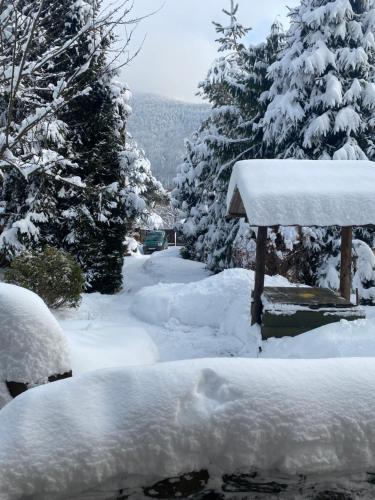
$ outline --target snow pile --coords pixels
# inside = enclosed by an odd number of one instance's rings
[[[350,321],[342,320],[337,323],[329,324],[295,337],[271,338],[262,344],[263,353],[261,357],[270,358],[298,358],[302,359],[348,357],[375,357],[375,319]]]
[[[0,323],[1,327],[0,336],[0,409],[9,399],[9,394],[4,382],[16,382],[34,385],[47,382],[49,376],[66,373],[71,370],[67,344],[59,325],[40,297],[28,290],[14,285],[0,283]]]
[[[375,220],[375,163],[367,161],[341,161],[323,160],[319,161],[299,160],[251,160],[238,162],[234,167],[228,191],[227,206],[229,212],[236,189],[240,193],[250,224],[258,226],[290,225],[311,226],[326,226],[337,225],[341,226],[373,224]]]
[[[0,489],[4,500],[16,499],[31,496],[35,498],[71,498],[76,494],[93,491],[100,485],[147,486],[160,479],[203,469],[209,470],[211,477],[239,471],[278,471],[282,474],[341,474],[371,471],[375,462],[375,392],[375,366],[373,359],[317,360],[290,361],[276,360],[213,359],[161,364],[145,367],[100,371],[32,389],[7,405],[0,413]]]
[[[163,325],[175,327],[176,322],[194,327],[206,326],[217,329],[222,333],[239,337],[249,341],[250,331],[249,313],[251,292],[254,282],[254,272],[241,269],[231,269],[202,280],[186,284],[160,284],[140,290],[135,296],[132,307],[132,312],[141,319],[154,325]],[[288,280],[279,276],[266,278],[266,285],[271,286],[290,286]],[[258,343],[257,337],[253,336],[254,344]]]
[[[125,253],[125,254],[129,256],[140,255],[141,253],[139,249],[139,245],[138,241],[134,238],[130,237],[126,237],[124,241]]]
[[[188,283],[200,280],[209,274],[208,273],[205,268],[205,264],[181,258],[180,253],[180,249],[171,247],[168,251],[164,251],[153,254],[151,258],[147,259],[144,264],[143,269],[153,282],[184,283]]]

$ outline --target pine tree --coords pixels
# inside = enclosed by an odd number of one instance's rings
[[[72,162],[60,154],[59,150],[65,141],[66,125],[51,111],[64,101],[60,91],[67,74],[55,74],[53,64],[64,43],[58,36],[54,42],[54,48],[46,47],[43,42],[47,37],[47,30],[44,18],[46,13],[41,9],[42,3],[25,2],[3,2],[2,7],[3,20],[8,19],[10,38],[2,37],[4,58],[8,52],[16,51],[9,60],[8,70],[3,66],[4,73],[14,75],[6,86],[7,78],[2,76],[3,87],[1,97],[2,119],[1,126],[8,149],[2,159],[3,171],[0,193],[1,203],[3,207],[0,224],[4,227],[0,237],[0,246],[3,257],[9,261],[16,254],[25,249],[31,249],[55,243],[53,236],[49,231],[50,223],[57,220],[55,191],[65,183],[73,183],[77,180],[65,178],[65,169],[72,166]],[[71,90],[75,92],[77,88],[73,86]]]
[[[319,159],[364,159],[373,157],[373,128],[372,117],[375,104],[375,87],[372,78],[375,59],[373,29],[370,2],[331,0],[310,0],[305,2],[291,12],[291,25],[287,37],[288,43],[282,57],[271,67],[270,72],[273,82],[269,95],[272,100],[265,115],[264,128],[266,141],[274,145],[275,153],[280,157]]]
[[[123,242],[127,230],[142,213],[147,211],[147,203],[166,198],[162,187],[152,176],[149,164],[126,133],[126,123],[130,111],[128,89],[117,81],[117,73],[108,56],[114,41],[113,31],[116,21],[108,14],[102,23],[98,20],[101,2],[94,0],[63,0],[59,2],[45,3],[38,20],[38,35],[33,39],[32,50],[36,58],[56,45],[65,47],[46,65],[46,71],[37,74],[38,88],[34,89],[32,106],[14,107],[27,118],[37,104],[48,103],[55,88],[74,80],[78,83],[70,93],[68,88],[66,101],[32,130],[27,146],[33,154],[50,163],[42,170],[30,170],[26,178],[18,169],[6,175],[2,184],[2,217],[6,229],[1,236],[1,242],[9,257],[25,248],[29,249],[50,244],[67,249],[77,257],[85,272],[89,290],[110,293],[118,291],[122,286]],[[133,161],[128,161],[133,150]]]
[[[225,11],[230,18],[230,28],[215,25],[221,35],[219,51],[233,50],[215,62],[206,79],[200,86],[202,94],[214,106],[211,115],[188,145],[187,156],[176,180],[177,184],[174,196],[185,220],[182,229],[187,240],[186,255],[207,262],[209,268],[216,271],[236,265],[244,265],[245,247],[250,248],[254,246],[255,231],[243,221],[228,221],[226,215],[226,195],[233,166],[237,160],[264,157],[267,152],[263,142],[261,122],[266,105],[260,98],[270,85],[267,79],[267,71],[270,64],[274,62],[283,44],[283,34],[280,26],[275,23],[270,34],[265,43],[245,49],[239,38],[249,31],[243,28],[236,19],[237,7],[232,4],[232,11]]]
[[[95,43],[99,43],[94,65],[85,73],[86,85],[90,87],[90,92],[73,101],[63,116],[64,121],[68,124],[70,132],[69,137],[70,147],[79,166],[78,173],[86,186],[84,191],[65,191],[60,201],[60,212],[66,216],[62,232],[64,246],[72,253],[77,256],[86,274],[89,291],[97,291],[103,293],[114,293],[121,289],[124,248],[123,244],[126,234],[132,227],[135,221],[147,208],[147,204],[165,195],[162,187],[152,176],[149,164],[134,142],[126,133],[126,125],[130,109],[129,102],[130,94],[127,88],[117,80],[117,72],[110,70],[107,53],[112,40],[104,37]]]
[[[373,82],[373,70],[375,61],[374,22],[372,2],[348,0],[307,0],[290,12],[291,24],[287,37],[287,45],[280,59],[271,66],[270,73],[273,82],[267,97],[270,101],[263,122],[265,143],[274,153],[274,157],[285,158],[348,160],[374,159],[374,130],[375,86]],[[322,283],[337,288],[339,261],[338,257],[340,240],[339,228],[305,228],[302,233],[305,266],[298,278],[310,284]],[[373,245],[373,235],[370,230],[361,230],[356,233]]]
[[[231,1],[229,10],[222,10],[229,20],[226,26],[214,22],[216,31],[219,36],[217,40],[219,44],[218,51],[225,53],[215,61],[209,71],[206,79],[199,85],[200,95],[205,99],[209,101],[213,108],[210,117],[204,122],[192,141],[187,143],[188,152],[185,162],[181,167],[177,180],[177,188],[174,193],[176,203],[182,210],[185,219],[182,229],[188,241],[186,247],[188,256],[207,262],[209,267],[213,269],[217,268],[216,261],[223,261],[215,249],[212,254],[213,245],[207,241],[217,237],[217,233],[213,235],[209,213],[215,210],[217,192],[216,178],[221,165],[232,158],[237,153],[237,145],[231,136],[231,132],[237,128],[241,118],[235,103],[235,97],[239,90],[243,75],[241,67],[241,54],[245,50],[241,40],[249,30],[241,25],[237,20],[238,5]]]

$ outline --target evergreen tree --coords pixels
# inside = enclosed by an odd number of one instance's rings
[[[241,118],[235,103],[235,97],[239,90],[242,77],[241,61],[242,53],[245,49],[240,40],[249,30],[243,27],[237,20],[238,5],[231,1],[229,10],[223,10],[229,21],[226,26],[214,22],[216,31],[219,35],[218,41],[219,45],[218,51],[225,53],[215,61],[209,71],[207,77],[199,86],[201,96],[210,102],[213,108],[210,116],[202,125],[192,142],[187,143],[188,153],[185,162],[181,167],[176,181],[177,185],[174,195],[177,204],[182,210],[185,219],[182,229],[188,240],[187,255],[197,259],[206,261],[211,269],[216,269],[216,261],[223,261],[216,249],[207,245],[208,241],[218,237],[213,234],[209,216],[210,211],[215,211],[217,191],[216,178],[222,164],[232,158],[236,153],[236,145],[231,136],[231,131],[237,129]]]
[[[349,160],[374,159],[374,129],[375,87],[373,80],[375,57],[373,2],[348,0],[307,0],[290,12],[291,23],[287,38],[287,44],[281,58],[271,66],[270,73],[273,83],[267,96],[270,101],[263,121],[264,138],[267,145],[274,153],[274,157],[285,158]],[[338,228],[305,228],[302,233],[302,244],[305,264],[298,279],[311,284],[321,283],[336,288],[338,280],[340,234]],[[373,245],[373,233],[368,230],[360,230],[357,235]]]
[[[114,41],[113,30],[116,23],[109,14],[102,23],[98,21],[101,2],[94,0],[63,0],[57,3],[45,3],[39,19],[39,34],[33,41],[32,51],[38,56],[57,44],[64,47],[49,64],[45,73],[38,75],[39,88],[34,93],[34,99],[49,101],[54,88],[73,79],[78,82],[79,92],[69,92],[67,101],[37,127],[33,129],[32,152],[41,156],[47,146],[49,166],[40,171],[30,172],[26,179],[17,170],[4,178],[2,191],[3,219],[7,228],[0,238],[10,257],[24,248],[50,244],[67,249],[76,256],[85,272],[89,290],[110,293],[118,291],[122,284],[123,244],[126,232],[140,215],[147,210],[146,203],[166,197],[163,189],[152,176],[149,165],[132,140],[126,136],[126,121],[131,110],[128,103],[130,94],[126,87],[117,81],[117,73],[108,56]],[[130,162],[131,148],[135,154]],[[25,117],[31,112],[27,108]]]
[[[43,3],[17,2],[3,2],[1,7],[3,22],[5,18],[9,24],[8,29],[9,37],[2,37],[4,59],[11,53],[8,60],[8,66],[3,66],[4,73],[13,75],[9,81],[2,74],[1,110],[1,129],[8,149],[2,156],[3,171],[0,192],[1,204],[3,208],[0,223],[3,228],[0,238],[0,246],[3,257],[8,261],[16,254],[25,249],[31,249],[55,242],[53,236],[49,231],[50,224],[57,219],[55,191],[64,183],[75,183],[78,179],[65,177],[65,169],[73,163],[58,152],[65,140],[66,126],[51,110],[56,109],[64,100],[61,89],[65,86],[68,78],[67,74],[55,74],[53,66],[59,52],[63,53],[64,41],[59,37],[55,38],[53,48],[42,43],[47,37],[47,29],[44,20],[46,12],[41,8]],[[77,91],[77,87],[72,86],[71,90],[72,94]],[[0,28],[4,31],[8,28],[4,25]]]
[[[281,158],[338,159],[364,159],[373,157],[373,110],[375,106],[375,86],[372,80],[375,59],[372,8],[368,1],[316,0],[307,0],[291,12],[291,25],[287,37],[288,43],[280,60],[272,65],[270,72],[273,82],[269,95],[271,100],[264,118],[264,130],[266,142],[273,144],[276,154]]]
[[[68,214],[69,218],[65,226],[65,241],[69,250],[77,256],[88,277],[89,290],[105,293],[113,293],[119,290],[122,284],[123,242],[137,217],[146,210],[147,203],[152,201],[152,195],[156,198],[163,193],[162,187],[154,179],[146,160],[137,149],[135,143],[126,135],[125,126],[130,109],[128,105],[128,91],[118,82],[114,80],[115,75],[102,68],[106,61],[104,57],[90,73],[91,92],[74,102],[75,106],[69,109],[69,116],[65,117],[71,131],[71,140],[80,170],[80,175],[87,187],[82,194],[65,193],[66,209],[62,212]]]
[[[236,265],[244,264],[242,257],[244,245],[251,248],[254,244],[255,232],[243,221],[228,221],[226,215],[226,195],[233,166],[235,162],[242,159],[258,158],[267,154],[263,144],[261,121],[266,104],[261,99],[262,94],[270,87],[267,78],[268,67],[275,59],[283,43],[283,34],[279,24],[274,24],[270,35],[265,43],[245,49],[240,39],[248,30],[243,28],[236,19],[237,7],[231,2],[231,11],[225,11],[230,18],[230,26],[225,28],[216,23],[216,30],[221,34],[219,51],[232,50],[215,62],[206,79],[200,86],[202,95],[211,102],[213,107],[211,115],[188,145],[188,154],[176,180],[177,184],[174,196],[185,220],[182,227],[187,243],[187,256],[207,262],[209,268],[215,271]]]

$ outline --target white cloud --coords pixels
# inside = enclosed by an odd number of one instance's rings
[[[216,53],[215,34],[212,20],[223,20],[222,8],[228,6],[230,0],[165,0],[164,5],[159,12],[140,22],[133,40],[133,50],[137,48],[146,34],[146,38],[140,53],[132,63],[123,69],[123,77],[134,92],[152,92],[183,100],[194,100],[198,82],[203,79]],[[255,43],[263,40],[274,20],[278,17],[282,20],[286,20],[287,8],[280,4],[280,0],[239,0],[239,19],[245,25],[253,28],[249,35],[249,41]],[[133,15],[141,16],[153,11],[162,5],[162,0],[134,0]],[[299,0],[286,0],[290,6],[296,5]]]

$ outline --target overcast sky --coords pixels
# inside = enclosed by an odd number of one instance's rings
[[[220,10],[229,5],[229,0],[134,0],[133,16],[142,16],[162,6],[159,12],[139,23],[132,45],[134,50],[140,45],[142,39],[146,36],[141,52],[130,65],[123,70],[123,78],[129,85],[133,92],[149,92],[187,101],[197,100],[195,95],[198,82],[203,79],[212,61],[216,55],[215,32],[211,20],[223,21],[225,17]],[[286,19],[287,9],[286,5],[295,6],[299,0],[239,0],[239,20],[245,25],[253,28],[248,37],[250,42],[258,42],[263,40],[274,20],[278,18],[284,22]]]

